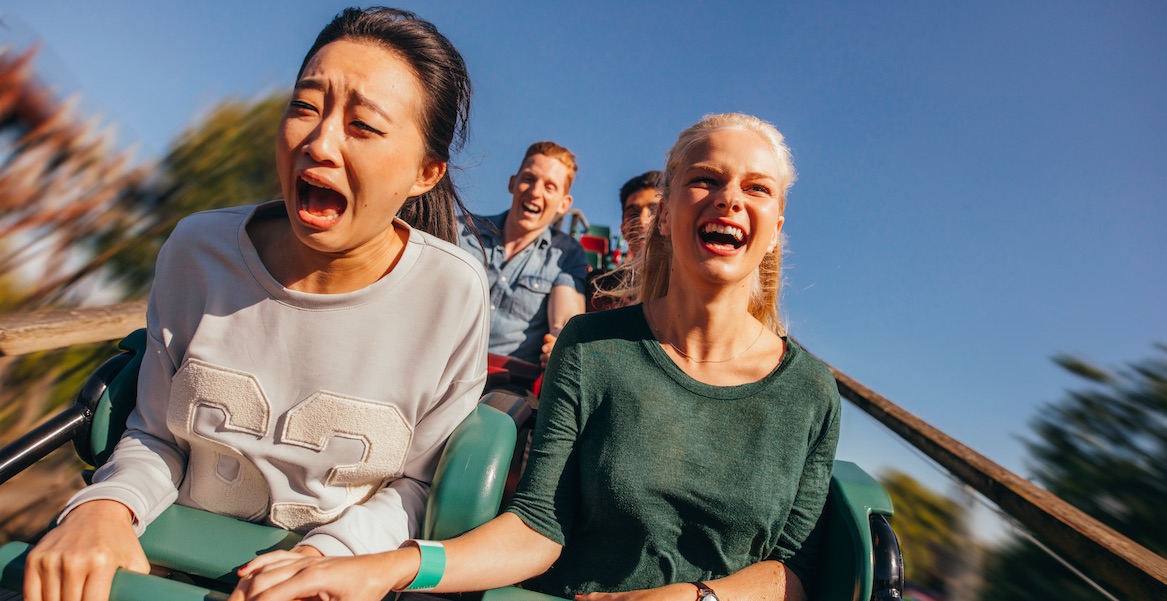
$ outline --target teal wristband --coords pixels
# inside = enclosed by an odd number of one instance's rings
[[[412,591],[426,591],[431,590],[437,586],[443,576],[446,564],[446,555],[443,544],[435,541],[417,540],[412,540],[418,547],[421,557],[420,566],[416,578],[403,590]]]

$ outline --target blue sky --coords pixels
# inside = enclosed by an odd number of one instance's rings
[[[576,151],[581,167],[573,195],[593,223],[618,223],[617,189],[628,177],[659,165],[678,132],[707,112],[743,111],[772,121],[788,137],[800,176],[789,197],[786,229],[789,239],[784,307],[792,333],[813,352],[1003,465],[1024,473],[1020,442],[1041,403],[1059,399],[1077,383],[1049,360],[1066,351],[1112,367],[1150,355],[1154,341],[1167,342],[1167,198],[1167,4],[1160,2],[1083,3],[783,2],[625,2],[408,2],[399,4],[434,22],[464,53],[476,86],[469,148],[458,157],[458,180],[472,209],[489,214],[506,208],[506,182],[529,142],[551,138]],[[83,107],[117,126],[124,144],[139,144],[142,161],[159,157],[173,138],[225,97],[252,97],[287,88],[314,35],[345,3],[80,1],[40,0],[0,4],[0,36],[20,46],[41,40],[40,71],[64,93],[81,93]],[[856,411],[847,411],[840,455],[873,470],[917,461]]]

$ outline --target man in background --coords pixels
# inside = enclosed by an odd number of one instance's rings
[[[570,191],[577,169],[574,154],[552,141],[534,143],[528,148],[517,173],[509,178],[508,190],[512,195],[511,208],[498,215],[474,218],[477,230],[464,223],[459,242],[461,247],[483,261],[490,287],[491,325],[489,351],[545,365],[556,337],[569,318],[584,311],[584,296],[587,265],[583,248],[572,237],[549,226],[570,209],[572,202]]]
[[[627,243],[629,253],[624,258],[625,263],[641,253],[645,237],[655,215],[660,201],[661,171],[652,170],[633,177],[620,188],[619,195],[622,218],[620,227],[621,235]],[[634,296],[615,296],[605,293],[624,288],[630,272],[622,270],[612,272],[591,274],[588,281],[587,311],[595,311],[616,308],[637,302]]]
[[[634,256],[641,251],[645,233],[650,225],[660,201],[661,171],[652,170],[631,178],[621,187],[619,195],[621,204],[622,218],[620,229],[622,237],[627,241],[630,256]]]

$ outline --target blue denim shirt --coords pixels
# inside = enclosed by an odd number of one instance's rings
[[[507,261],[502,234],[507,212],[494,216],[474,218],[481,238],[481,246],[468,225],[463,222],[458,245],[483,262],[490,288],[491,317],[489,351],[538,363],[545,334],[549,333],[548,296],[553,286],[569,286],[584,294],[587,266],[585,254],[580,244],[569,235],[549,227],[535,240]]]

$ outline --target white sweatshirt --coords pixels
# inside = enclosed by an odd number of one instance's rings
[[[148,342],[139,377],[138,404],[110,461],[96,472],[93,485],[73,496],[62,515],[84,501],[115,499],[134,511],[138,534],[171,502],[306,533],[304,542],[329,555],[364,554],[392,549],[419,533],[429,486],[446,438],[474,407],[485,384],[489,318],[487,282],[482,267],[460,248],[413,229],[398,263],[389,274],[362,290],[341,294],[311,294],[286,289],[266,271],[245,229],[258,207],[241,207],[197,213],[181,221],[160,252],[147,315]],[[257,210],[279,210],[270,203]]]

